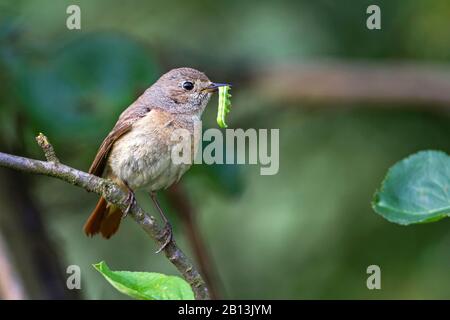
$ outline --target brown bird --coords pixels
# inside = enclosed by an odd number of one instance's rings
[[[179,180],[184,173],[189,169],[190,164],[175,164],[171,158],[171,151],[176,142],[172,141],[171,135],[175,129],[187,129],[193,137],[194,125],[199,123],[202,114],[213,92],[217,91],[218,87],[226,85],[211,82],[205,74],[192,68],[181,68],[172,70],[165,74],[122,113],[114,127],[102,143],[88,173],[113,180],[128,193],[128,207],[124,212],[101,197],[83,228],[88,237],[100,233],[104,238],[109,238],[118,230],[121,220],[128,212],[135,201],[134,191],[140,189],[148,191],[165,224],[165,233],[166,239],[159,252],[170,242],[172,235],[172,229],[159,204],[155,192],[168,187]]]

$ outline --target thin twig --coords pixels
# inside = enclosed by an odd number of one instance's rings
[[[45,148],[43,148],[46,158],[50,161],[41,161],[12,155],[0,152],[0,166],[9,168],[29,173],[50,176],[61,180],[82,188],[89,192],[95,193],[105,198],[108,202],[113,204],[123,210],[127,209],[127,194],[122,191],[120,187],[111,181],[87,173],[70,167],[60,163],[54,152],[53,148],[46,137],[43,135],[38,141],[43,141]],[[191,285],[196,299],[203,300],[210,299],[208,289],[202,277],[195,267],[173,240],[164,248],[164,253],[169,260],[178,270],[186,281]],[[154,218],[148,214],[136,203],[130,209],[129,214],[141,227],[150,237],[161,246],[165,239],[160,237],[162,230]]]
[[[60,163],[60,162],[55,152],[53,147],[48,140],[46,136],[41,133],[39,133],[39,134],[36,138],[36,140],[38,144],[42,149],[44,151],[44,155],[47,160],[47,161],[56,163]]]

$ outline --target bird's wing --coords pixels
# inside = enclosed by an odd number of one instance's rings
[[[122,136],[130,130],[133,124],[139,119],[143,117],[151,111],[152,107],[147,105],[145,105],[136,101],[123,112],[119,118],[115,126],[102,143],[90,168],[88,173],[98,176],[102,176],[103,172],[106,165],[106,161],[110,151],[114,143]]]

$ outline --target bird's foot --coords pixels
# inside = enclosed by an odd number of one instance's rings
[[[171,224],[167,221],[164,226],[162,233],[158,236],[158,240],[162,241],[163,238],[164,240],[164,241],[160,248],[155,252],[158,253],[159,253],[163,251],[172,240],[173,238],[173,232]]]
[[[122,218],[125,218],[128,214],[133,206],[136,202],[136,199],[134,193],[130,188],[128,191],[126,202],[128,203],[127,207],[123,213]]]

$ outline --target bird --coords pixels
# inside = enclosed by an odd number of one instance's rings
[[[127,194],[127,208],[123,211],[113,204],[107,202],[104,197],[100,197],[95,208],[84,225],[84,231],[87,236],[93,236],[100,233],[107,240],[118,231],[122,218],[126,216],[136,200],[134,191],[145,190],[149,194],[164,223],[164,243],[157,252],[162,251],[172,239],[172,228],[157,199],[157,191],[167,188],[178,181],[185,172],[190,168],[191,163],[177,163],[172,161],[171,154],[172,149],[176,143],[170,138],[174,130],[181,129],[187,130],[193,137],[194,127],[200,123],[202,114],[212,95],[221,86],[227,86],[228,84],[212,82],[204,73],[192,68],[184,67],[171,70],[164,74],[152,85],[134,102],[122,112],[113,128],[101,144],[89,170],[90,174],[112,180]]]

